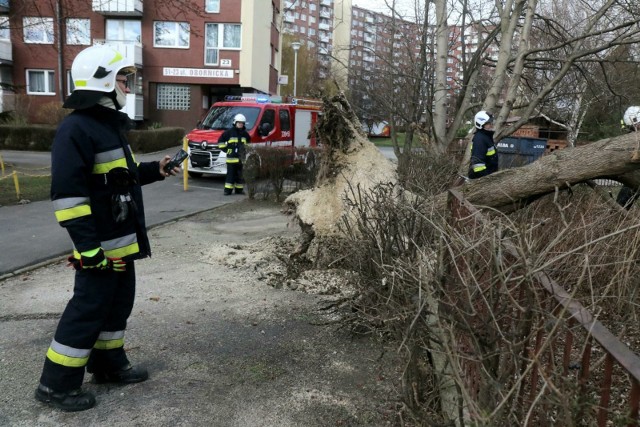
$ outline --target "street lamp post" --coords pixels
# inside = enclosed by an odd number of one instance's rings
[[[301,46],[301,42],[292,42],[291,45],[294,51],[294,77],[293,96],[296,97],[297,93],[297,58],[298,50],[299,50]]]

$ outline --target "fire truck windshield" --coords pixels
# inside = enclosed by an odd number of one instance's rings
[[[245,125],[247,130],[253,129],[261,109],[257,107],[235,106],[213,106],[210,110],[200,125],[200,129],[226,130],[233,126],[233,119],[236,114],[243,114],[247,120]]]

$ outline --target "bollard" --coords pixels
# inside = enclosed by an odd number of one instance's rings
[[[184,161],[182,165],[183,175],[183,185],[184,191],[188,191],[188,171],[187,173],[189,158],[188,156]],[[188,152],[188,138],[185,136],[183,139],[183,149]]]
[[[15,171],[13,171],[13,176],[14,184],[18,201],[21,200],[21,196],[18,178],[17,172]]]
[[[0,164],[1,176],[5,176],[5,167],[2,155],[0,153]]]

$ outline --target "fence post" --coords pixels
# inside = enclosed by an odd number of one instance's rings
[[[13,177],[16,194],[18,200],[21,200],[21,196],[18,178],[17,172],[15,171],[13,171]]]

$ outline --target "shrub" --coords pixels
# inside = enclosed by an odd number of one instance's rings
[[[56,131],[56,126],[46,125],[7,125],[0,125],[0,148],[17,150],[50,151]],[[145,153],[159,151],[179,145],[182,145],[182,139],[185,132],[184,128],[176,127],[169,127],[165,128],[152,130],[131,130],[128,134],[128,140],[134,152]]]
[[[53,142],[56,128],[52,126],[42,125],[31,125],[27,126],[19,125],[0,125],[0,146],[5,149],[43,151],[49,151]]]
[[[182,140],[185,134],[185,129],[180,127],[167,127],[163,128],[146,130],[131,130],[128,134],[128,140],[134,152],[144,153],[160,151],[169,148],[174,147],[178,145],[182,145]]]
[[[36,113],[36,117],[39,123],[42,123],[50,125],[57,125],[73,110],[63,108],[61,102],[51,102],[45,104],[40,107]]]

